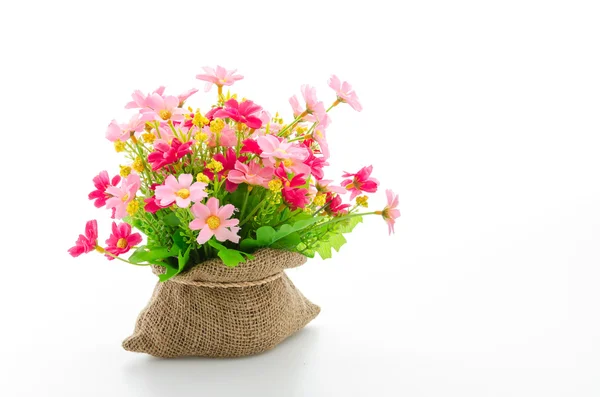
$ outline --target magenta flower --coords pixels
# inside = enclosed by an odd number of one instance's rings
[[[234,183],[227,179],[228,173],[235,168],[236,163],[238,160],[243,163],[247,161],[247,157],[243,156],[237,157],[235,152],[236,151],[229,147],[225,155],[219,153],[214,156],[213,159],[221,163],[224,169],[215,174],[219,176],[221,181],[224,177],[226,180],[226,190],[229,192],[234,192],[237,188],[237,184]],[[207,168],[202,172],[211,179],[209,180],[214,180],[215,176],[214,172]]]
[[[243,153],[250,153],[258,155],[260,155],[262,152],[258,143],[256,140],[250,138],[243,141],[243,145],[240,152]]]
[[[305,207],[310,201],[308,189],[299,187],[307,185],[303,174],[295,175],[292,179],[288,179],[287,173],[282,163],[274,172],[277,177],[279,177],[283,185],[282,194],[284,199],[289,205],[292,210]]]
[[[193,182],[194,178],[192,174],[182,174],[177,178],[170,174],[166,179],[164,185],[157,186],[155,190],[155,195],[161,206],[165,207],[175,202],[179,208],[188,208],[192,202],[197,202],[208,196],[204,189],[206,188],[207,184],[202,182]]]
[[[320,180],[324,177],[324,173],[323,168],[329,164],[324,158],[315,156],[310,148],[307,148],[309,155],[303,162],[308,166],[310,170],[307,174],[309,173],[316,178],[314,179]]]
[[[388,225],[389,234],[395,233],[394,228],[395,220],[400,217],[400,212],[397,208],[399,202],[398,195],[394,194],[389,188],[386,191],[387,200],[387,204],[382,211],[376,211],[376,213],[381,215]]]
[[[225,103],[225,107],[215,113],[214,112],[214,117],[229,118],[237,122],[245,124],[252,129],[259,129],[262,125],[262,120],[259,118],[262,107],[249,100],[243,101],[239,104],[236,99],[230,99]]]
[[[191,146],[192,142],[181,143],[177,138],[173,138],[170,145],[163,141],[156,142],[154,146],[155,151],[148,155],[148,161],[152,166],[152,170],[155,171],[167,165],[174,163],[186,155],[192,153]]]
[[[267,161],[268,165],[278,166],[279,163],[288,159],[295,159],[303,161],[308,157],[308,152],[306,148],[294,144],[286,141],[285,139],[276,137],[272,135],[265,135],[257,138],[257,142],[262,152],[260,156]]]
[[[162,121],[172,120],[173,121],[180,121],[184,120],[185,110],[179,107],[180,101],[178,97],[172,96],[162,96],[155,93],[146,99],[147,107],[152,110],[155,120]],[[152,113],[147,110],[143,110],[144,114]]]
[[[107,187],[106,192],[112,196],[106,200],[106,207],[109,209],[114,209],[113,218],[120,219],[127,215],[126,208],[127,210],[127,204],[135,198],[137,192],[140,187],[140,178],[138,174],[133,173],[121,181],[121,185],[119,187],[111,186]]]
[[[132,229],[130,225],[126,223],[122,223],[117,226],[116,222],[112,222],[112,233],[106,241],[107,246],[105,250],[115,256],[118,256],[129,251],[130,249],[134,247],[142,241],[142,236],[138,233],[131,233]],[[111,260],[115,259],[111,256],[107,254],[107,259]]]
[[[86,223],[85,231],[85,235],[80,234],[74,246],[67,251],[71,256],[76,257],[80,256],[81,254],[88,253],[92,251],[96,248],[97,244],[98,235],[97,222],[96,220],[91,220]]]
[[[112,120],[107,129],[106,133],[106,137],[109,141],[114,142],[118,140],[125,141],[130,138],[131,134],[143,131],[146,121],[148,121],[148,116],[141,114],[134,114],[130,120],[127,124],[119,124],[116,120]]]
[[[142,109],[147,107],[147,100],[152,94],[145,95],[139,90],[135,90],[131,96],[133,100],[125,105],[125,109],[131,109],[138,108]],[[153,93],[162,96],[166,87],[163,86],[158,87]]]
[[[376,192],[378,187],[379,183],[375,178],[370,177],[373,167],[369,165],[368,167],[364,167],[356,173],[352,174],[345,172],[341,177],[348,178],[353,178],[342,181],[341,185],[345,187],[347,190],[352,192],[350,199],[352,201],[355,197],[363,192],[372,193]]]
[[[240,238],[236,233],[240,230],[235,226],[239,224],[239,219],[229,219],[233,214],[235,207],[230,204],[219,207],[219,200],[214,197],[208,198],[207,205],[200,203],[196,203],[190,208],[196,219],[190,222],[189,227],[192,230],[201,230],[196,240],[200,244],[204,244],[214,235],[218,241],[224,242],[228,240],[238,244]]]
[[[336,194],[328,193],[327,195],[326,202],[328,206],[326,210],[333,215],[336,216],[342,215],[348,213],[347,208],[352,206],[349,204],[343,204],[340,196]]]
[[[226,86],[230,86],[237,81],[243,79],[243,76],[236,74],[237,69],[231,70],[229,71],[224,68],[220,66],[216,66],[216,70],[210,67],[203,67],[205,74],[199,74],[195,77],[198,79],[207,82],[205,86],[205,92],[210,91],[213,83],[219,87]]]
[[[100,208],[106,205],[107,199],[111,197],[106,191],[107,188],[111,186],[117,186],[121,179],[119,175],[114,176],[110,181],[109,175],[107,171],[101,171],[97,176],[93,178],[93,183],[96,188],[97,189],[89,193],[88,198],[91,200],[95,200],[94,203],[95,207]]]
[[[263,167],[254,160],[247,165],[237,160],[235,167],[235,169],[230,171],[227,177],[230,182],[237,184],[246,183],[250,185],[256,185],[268,188],[268,183],[273,177],[274,170],[270,167]]]
[[[335,75],[332,75],[328,82],[329,87],[330,87],[336,92],[337,98],[340,102],[344,102],[349,104],[353,109],[359,112],[362,110],[362,106],[359,101],[358,97],[356,93],[348,82],[341,82],[339,78]]]
[[[305,109],[302,108],[296,96],[292,96],[289,101],[293,109],[295,118],[304,113],[308,113],[302,118],[307,121],[315,122],[324,118],[326,114],[324,103],[317,99],[316,92],[316,88],[306,85],[302,85],[300,90],[305,101]]]
[[[199,91],[198,89],[191,89],[177,96],[177,97],[179,101],[178,107],[182,107],[187,99],[191,96]]]

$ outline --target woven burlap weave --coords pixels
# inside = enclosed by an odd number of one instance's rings
[[[320,308],[308,301],[283,272],[283,269],[300,266],[307,260],[304,256],[296,253],[267,249],[261,249],[254,254],[255,259],[233,268],[226,267],[219,259],[208,260],[163,283],[158,282],[148,305],[139,315],[134,333],[122,343],[126,350],[146,353],[160,357],[201,356],[210,357],[236,357],[257,354],[272,348],[307,324],[318,315]],[[153,269],[155,273],[161,272],[162,268],[158,267]]]

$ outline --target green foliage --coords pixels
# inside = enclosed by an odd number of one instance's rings
[[[316,229],[313,236],[302,242],[299,246],[299,251],[312,259],[317,252],[322,259],[327,259],[332,257],[332,249],[338,252],[343,245],[347,242],[343,234],[351,232],[357,224],[362,222],[362,216],[356,216],[337,222],[326,224]]]
[[[249,259],[251,260],[255,258],[250,254],[233,249],[228,248],[212,239],[208,241],[209,245],[214,248],[218,251],[218,255],[225,265],[229,267],[234,267],[239,265],[239,263],[244,262]]]
[[[241,241],[240,248],[244,251],[251,252],[259,248],[263,248],[267,247],[279,249],[291,249],[297,246],[302,241],[298,232],[318,222],[321,219],[317,217],[309,217],[311,218],[298,220],[292,225],[288,224],[284,224],[277,230],[270,226],[263,226],[257,229],[256,234],[256,239],[248,238]]]

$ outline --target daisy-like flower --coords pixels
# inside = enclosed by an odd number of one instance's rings
[[[146,114],[150,113],[154,115],[154,119],[162,122],[170,120],[175,121],[180,121],[184,120],[185,110],[179,107],[180,99],[175,96],[162,96],[155,93],[150,95],[146,101],[147,108],[151,109],[151,113],[148,109],[142,111]]]
[[[114,210],[113,218],[120,219],[127,215],[127,206],[133,199],[134,201],[137,192],[140,187],[140,178],[138,174],[133,173],[121,181],[120,187],[110,186],[105,191],[112,196],[106,202],[106,207]]]
[[[261,127],[263,122],[259,117],[262,110],[262,107],[249,100],[243,101],[239,104],[236,99],[230,99],[225,104],[224,108],[214,113],[214,117],[229,118],[237,122],[243,123],[252,129],[257,129]]]
[[[137,108],[142,109],[147,107],[147,99],[153,94],[157,94],[161,96],[163,95],[165,88],[164,86],[161,86],[155,90],[152,94],[145,95],[142,91],[136,90],[132,93],[131,98],[132,96],[132,101],[128,102],[125,106],[126,109],[133,109]]]
[[[348,178],[353,178],[342,181],[341,185],[347,189],[347,190],[352,192],[350,199],[352,201],[355,197],[363,192],[371,193],[375,193],[379,184],[377,179],[370,177],[373,167],[369,165],[368,167],[364,167],[356,173],[352,174],[345,172],[341,177]]]
[[[220,180],[225,179],[226,181],[226,190],[229,192],[234,192],[237,188],[237,184],[234,183],[227,179],[228,174],[231,170],[235,169],[235,165],[238,160],[243,163],[246,162],[247,158],[246,156],[242,156],[238,157],[235,152],[236,151],[229,147],[225,155],[218,153],[213,157],[213,160],[221,164],[222,168],[221,170],[217,171],[212,170],[208,168],[204,168],[203,174],[207,176],[212,182],[217,174]]]
[[[129,122],[125,124],[119,124],[116,120],[112,120],[108,127],[106,131],[106,137],[109,141],[114,142],[119,140],[122,141],[126,141],[130,138],[131,134],[143,132],[145,124],[148,119],[147,115],[139,114],[134,114],[131,118]]]
[[[341,197],[337,194],[327,193],[327,197],[326,202],[328,205],[326,211],[330,213],[335,216],[343,215],[347,213],[347,208],[352,206],[349,204],[343,204]]]
[[[236,219],[230,219],[235,209],[233,205],[229,204],[219,207],[219,200],[214,197],[210,197],[205,205],[201,203],[196,203],[190,208],[196,219],[190,222],[189,227],[192,230],[201,230],[196,240],[200,244],[204,244],[214,235],[218,241],[224,242],[228,240],[238,244],[240,238],[238,234],[239,229],[237,226],[240,220]]]
[[[268,183],[273,177],[273,173],[274,171],[272,167],[263,167],[254,160],[247,165],[237,160],[235,167],[235,169],[230,171],[227,178],[231,182],[237,184],[246,183],[250,185],[256,185],[268,188]]]
[[[307,184],[303,174],[295,175],[292,179],[288,179],[287,173],[282,163],[274,172],[275,174],[280,180],[282,184],[282,188],[281,192],[284,199],[289,205],[292,210],[295,210],[299,208],[304,208],[311,200],[308,189],[301,187]]]
[[[142,236],[138,233],[131,233],[132,229],[130,225],[126,223],[122,223],[118,226],[114,221],[112,224],[112,233],[106,241],[107,246],[105,250],[115,256],[118,256],[127,252],[142,241]],[[107,254],[107,259],[111,260],[115,259],[111,256]]]
[[[267,161],[269,165],[278,166],[283,161],[287,159],[295,159],[303,161],[308,157],[308,152],[306,148],[294,144],[286,141],[285,139],[280,139],[272,135],[266,135],[257,137],[257,142],[262,152],[260,156]]]
[[[376,211],[376,214],[382,215],[383,218],[386,222],[388,224],[389,234],[395,233],[394,228],[395,220],[401,216],[400,212],[397,208],[399,202],[398,195],[393,193],[393,191],[387,188],[386,192],[387,200],[387,204],[382,211]]]
[[[179,208],[188,208],[192,202],[198,202],[208,196],[204,189],[206,188],[207,184],[202,182],[194,182],[194,177],[190,174],[182,174],[177,178],[170,174],[166,179],[164,185],[157,186],[155,189],[155,196],[162,207],[167,206],[175,202]]]
[[[91,220],[86,223],[85,231],[85,235],[80,234],[74,246],[67,251],[71,256],[76,257],[80,256],[81,254],[88,253],[92,251],[96,248],[97,244],[98,235],[97,222],[96,220]]]
[[[217,85],[218,87],[229,86],[233,85],[237,81],[243,79],[243,75],[235,74],[238,69],[230,70],[225,69],[221,66],[217,66],[216,69],[209,67],[203,67],[205,74],[198,74],[196,78],[203,81],[206,81],[205,92],[209,92],[213,84]]]
[[[177,138],[173,138],[170,145],[163,141],[158,141],[154,146],[155,151],[148,155],[148,161],[152,166],[152,170],[155,171],[167,165],[174,163],[186,155],[192,153],[191,146],[192,142],[181,143]]]
[[[323,118],[319,122],[315,128],[313,135],[314,139],[316,140],[319,145],[320,150],[325,160],[329,158],[330,154],[326,136],[326,130],[331,122],[331,119],[326,113]]]
[[[331,87],[336,93],[338,102],[343,102],[348,104],[355,110],[359,112],[362,110],[362,106],[359,101],[358,97],[356,93],[348,82],[342,82],[336,75],[332,75],[328,82],[329,87]]]
[[[177,96],[177,97],[179,101],[178,107],[182,107],[187,99],[191,96],[199,91],[198,89],[191,89]]]
[[[107,199],[111,197],[106,191],[108,187],[112,187],[117,186],[121,179],[119,175],[114,176],[111,180],[107,171],[101,171],[97,176],[93,178],[93,183],[96,188],[97,189],[89,193],[88,197],[90,200],[94,200],[94,207],[100,208],[106,205]]]
[[[308,85],[301,85],[301,92],[305,102],[305,108],[303,109],[295,95],[291,97],[289,101],[294,113],[294,117],[297,117],[304,113],[308,113],[302,118],[307,121],[314,122],[321,120],[327,114],[323,102],[318,100],[316,94],[316,88]]]
[[[228,147],[232,147],[237,145],[237,137],[234,129],[228,125],[224,125],[221,131],[217,133],[213,132],[209,126],[205,126],[202,130],[207,136],[206,144],[211,147],[217,147],[217,136],[218,138],[218,146]]]

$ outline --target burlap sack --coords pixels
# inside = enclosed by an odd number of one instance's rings
[[[123,346],[127,351],[141,352],[161,357],[199,356],[214,357],[235,357],[256,354],[272,348],[307,324],[319,314],[320,308],[309,301],[296,289],[282,269],[298,267],[306,262],[306,257],[297,253],[267,249],[256,251],[254,260],[242,263],[238,267],[228,268],[218,259],[206,261],[163,283],[157,283],[149,304],[139,315],[133,335],[124,340]],[[162,270],[159,266],[154,272]]]

